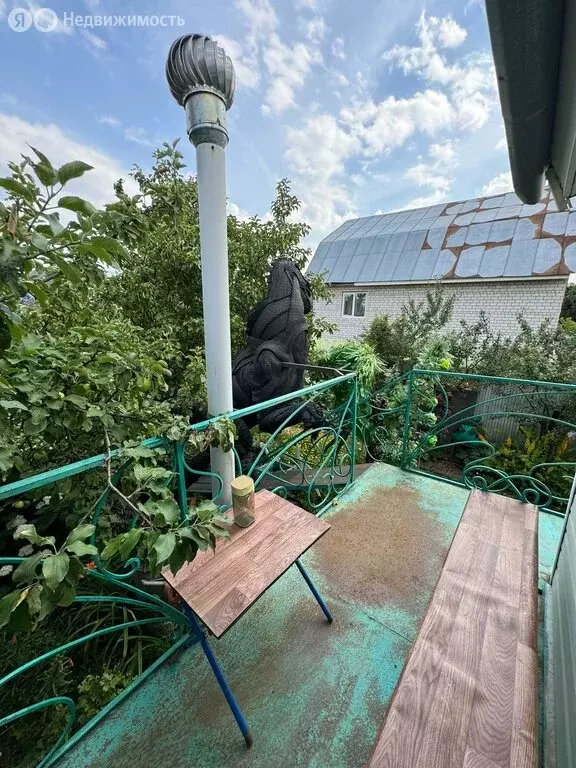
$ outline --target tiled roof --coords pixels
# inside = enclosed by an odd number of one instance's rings
[[[576,271],[576,212],[559,212],[549,192],[535,205],[524,205],[514,193],[350,220],[343,224],[320,243],[309,267],[309,272],[324,273],[327,283],[415,282],[419,281],[548,276],[565,276]]]

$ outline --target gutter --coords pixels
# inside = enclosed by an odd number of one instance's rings
[[[525,204],[536,204],[543,195],[545,176],[551,161],[561,54],[562,50],[565,6],[564,0],[486,0],[486,8],[502,112],[508,144],[511,169],[515,192]],[[551,186],[556,198],[558,192],[555,178],[550,178]]]

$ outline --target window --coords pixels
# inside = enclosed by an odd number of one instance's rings
[[[366,293],[343,293],[343,307],[342,312],[344,316],[348,316],[365,317]]]

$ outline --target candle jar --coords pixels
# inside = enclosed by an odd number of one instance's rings
[[[233,509],[234,517],[234,522],[241,527],[247,527],[253,523],[255,519],[255,510],[254,483],[251,477],[245,476],[238,476],[231,483]]]

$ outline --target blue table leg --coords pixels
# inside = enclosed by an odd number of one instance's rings
[[[332,624],[333,618],[322,598],[309,575],[298,559],[295,563],[303,577],[313,594],[321,608],[328,622]]]
[[[186,603],[182,602],[183,609],[197,638],[200,643],[237,723],[249,748],[254,742],[247,723],[241,710],[226,680],[215,656],[194,613]]]

